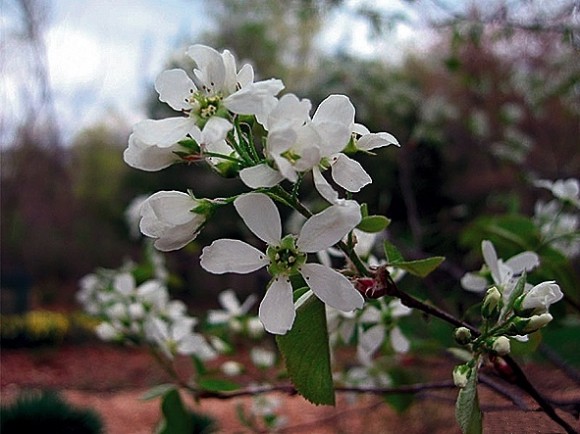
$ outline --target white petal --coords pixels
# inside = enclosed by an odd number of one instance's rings
[[[349,99],[343,95],[331,95],[321,103],[313,117],[312,121],[322,138],[321,149],[323,156],[329,156],[342,151],[350,139],[354,120],[355,109]]]
[[[229,312],[237,316],[240,312],[240,307],[239,302],[233,290],[228,289],[221,292],[218,297],[221,305]]]
[[[202,140],[203,144],[214,143],[221,141],[226,139],[228,133],[234,126],[227,120],[221,117],[213,116],[207,122],[203,129],[202,135],[203,139]]]
[[[184,117],[176,117],[159,120],[148,119],[140,122],[134,126],[134,133],[136,138],[149,145],[155,145],[161,147],[168,147],[185,138],[195,124],[194,118]]]
[[[223,100],[224,106],[234,113],[250,115],[266,115],[266,109],[270,107],[269,103],[274,96],[285,87],[280,80],[273,79],[249,84],[238,91],[232,94]]]
[[[343,124],[351,128],[354,124],[355,109],[347,96],[343,95],[330,95],[318,107],[312,119],[312,121],[316,124],[329,121]]]
[[[477,292],[481,292],[485,290],[488,285],[487,279],[474,273],[466,273],[461,279],[460,283],[463,288],[468,291]]]
[[[254,74],[252,66],[249,64],[244,64],[237,73],[237,82],[240,86],[242,88],[252,83],[254,78]]]
[[[482,251],[485,262],[489,268],[491,272],[494,281],[499,284],[502,280],[499,268],[497,255],[494,247],[492,243],[488,240],[482,240]]]
[[[333,178],[336,183],[350,192],[358,192],[365,186],[372,183],[372,179],[364,169],[360,163],[355,160],[350,158],[344,154],[340,153],[332,159],[333,161],[331,169]]]
[[[295,318],[295,308],[294,308],[292,287],[289,281],[284,277],[278,277],[273,280],[266,293],[259,307],[259,317],[266,330],[274,334],[284,334],[291,328]]]
[[[371,134],[369,130],[365,125],[358,123],[354,123],[353,127],[352,128],[352,132],[357,134],[361,136],[365,136],[366,135]]]
[[[393,144],[397,146],[401,146],[400,145],[396,138],[392,134],[386,133],[374,133],[370,134],[366,134],[360,137],[356,142],[356,148],[363,150],[368,151]]]
[[[246,225],[256,236],[270,245],[276,245],[280,243],[282,231],[280,214],[274,202],[267,195],[260,193],[249,193],[238,197],[234,202],[234,206]]]
[[[135,279],[131,273],[126,272],[115,276],[113,287],[117,291],[127,297],[131,292],[132,293],[135,288]]]
[[[178,144],[167,147],[158,147],[153,145],[149,145],[136,138],[134,133],[129,136],[128,146],[123,153],[123,159],[129,166],[146,171],[158,171],[167,167],[180,160],[173,152],[182,149]]]
[[[270,262],[265,254],[248,244],[238,240],[226,239],[220,239],[215,241],[209,246],[205,247],[200,258],[200,264],[205,270],[215,274],[221,274],[230,272],[244,274],[249,273],[263,267]]]
[[[351,311],[358,308],[363,308],[364,300],[360,293],[354,287],[350,281],[345,276],[332,269],[320,264],[306,264],[301,267],[300,272],[307,284],[318,298],[330,306],[345,312]]]
[[[360,333],[359,340],[359,345],[361,349],[363,349],[369,359],[375,352],[376,352],[383,342],[385,335],[384,327],[382,324],[378,324]]]
[[[332,204],[338,204],[340,200],[339,197],[338,192],[329,184],[321,173],[320,169],[316,166],[312,171],[314,183],[316,189],[323,198]]]
[[[506,265],[513,270],[514,274],[521,274],[524,270],[528,272],[532,270],[536,267],[540,265],[539,256],[533,252],[527,251],[516,255],[506,261],[505,265]]]
[[[211,95],[222,89],[224,84],[226,71],[224,61],[221,54],[212,48],[204,45],[197,44],[189,47],[187,54],[196,62],[198,69],[194,70],[197,79],[201,82],[202,90]]]
[[[210,324],[220,324],[228,322],[230,318],[230,313],[219,310],[210,310],[208,313],[207,322]]]
[[[407,353],[410,348],[410,344],[408,340],[402,333],[399,327],[394,327],[390,333],[390,337],[391,345],[395,351],[395,352],[400,353]]]
[[[343,205],[334,205],[311,217],[306,221],[301,231],[297,241],[297,246],[300,251],[310,253],[314,253],[327,248],[335,244],[351,231],[360,222],[361,218],[360,210],[358,204],[354,201],[345,201]]]
[[[193,223],[183,225],[175,226],[164,232],[163,236],[159,237],[154,243],[155,249],[165,252],[177,250],[182,248],[188,244],[196,238],[199,232],[200,226]]]
[[[157,219],[172,225],[181,225],[189,222],[198,215],[190,211],[197,206],[198,202],[192,198],[189,194],[178,191],[160,191],[148,197],[142,204],[142,215],[144,214],[143,207],[147,205],[153,212]]]
[[[187,99],[191,98],[192,93],[197,90],[192,80],[190,79],[185,71],[181,69],[170,69],[162,72],[157,78],[155,82],[155,88],[159,94],[160,101],[165,102],[175,110],[180,111],[192,108]]]
[[[260,164],[255,166],[243,169],[239,174],[241,179],[244,183],[246,185],[251,188],[273,187],[283,180],[284,178],[280,172],[272,168],[266,164]]]
[[[287,94],[282,96],[274,108],[269,114],[266,127],[268,129],[298,128],[304,124],[309,118],[309,114],[311,107],[311,102],[306,99],[301,100],[293,94]]]

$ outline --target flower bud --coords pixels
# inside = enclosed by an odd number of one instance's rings
[[[494,352],[499,355],[502,356],[506,355],[510,353],[510,339],[505,336],[500,336],[494,339],[491,347],[493,352]]]
[[[549,323],[553,318],[551,314],[547,313],[543,313],[539,315],[534,315],[530,317],[528,322],[526,326],[524,327],[523,332],[524,334],[531,333],[543,327]]]
[[[170,251],[179,249],[195,239],[213,209],[213,205],[210,201],[197,199],[186,193],[175,191],[160,191],[147,198],[141,206],[141,214],[140,229],[143,234],[155,239],[155,247],[162,251]]]
[[[454,368],[453,373],[453,379],[454,383],[457,387],[462,388],[466,386],[468,382],[469,377],[471,373],[471,367],[466,364],[461,364],[463,365],[458,365]]]
[[[465,345],[469,344],[472,340],[472,336],[471,332],[468,328],[464,327],[459,327],[455,329],[454,333],[454,337],[457,343],[461,345]]]
[[[499,313],[499,305],[503,296],[496,286],[492,286],[494,287],[489,288],[484,299],[481,311],[483,318],[489,319],[498,315]]]

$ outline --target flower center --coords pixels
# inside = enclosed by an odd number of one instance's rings
[[[267,250],[267,254],[270,260],[269,271],[272,276],[276,276],[281,274],[288,275],[296,273],[301,266],[306,262],[307,256],[306,254],[299,251],[296,246],[296,238],[292,235],[288,235],[281,240],[280,245],[274,246],[269,246]]]
[[[221,94],[208,96],[198,91],[185,100],[191,105],[190,116],[196,116],[202,120],[207,120],[218,113],[221,108],[221,102],[223,98]]]

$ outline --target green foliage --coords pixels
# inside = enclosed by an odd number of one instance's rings
[[[481,434],[483,431],[483,415],[480,409],[477,388],[477,369],[473,368],[469,375],[468,381],[466,386],[460,389],[456,403],[456,407],[455,411],[457,421],[463,433],[464,434]]]
[[[198,434],[214,432],[216,428],[215,421],[208,416],[189,411],[183,403],[177,389],[172,388],[163,395],[161,407],[163,418],[156,432],[158,434]]]
[[[372,215],[363,217],[357,228],[358,229],[364,232],[373,233],[378,233],[386,229],[390,225],[391,220],[386,217],[377,215]]]
[[[404,270],[413,275],[423,278],[430,274],[433,271],[446,259],[440,256],[408,261],[404,260],[403,256],[396,247],[388,241],[384,241],[384,246],[385,254],[388,264]]]
[[[287,334],[276,337],[277,344],[284,358],[289,377],[299,393],[309,401],[315,404],[334,405],[335,401],[334,390],[330,361],[330,356],[328,335],[325,310],[325,305],[317,297],[311,296],[296,310],[296,317],[293,327]]]
[[[23,393],[13,404],[2,406],[0,410],[0,433],[5,434],[39,433],[43,432],[65,434],[98,434],[103,432],[103,425],[100,417],[94,410],[82,409],[70,405],[54,392],[42,392],[40,393]]]
[[[218,378],[208,378],[202,378],[197,381],[197,385],[203,390],[214,392],[224,392],[233,391],[239,389],[241,386],[231,381]]]

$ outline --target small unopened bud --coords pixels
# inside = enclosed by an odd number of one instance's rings
[[[552,314],[545,313],[538,315],[534,315],[530,317],[528,322],[525,326],[522,331],[524,334],[531,333],[543,327],[553,320]]]
[[[505,336],[500,336],[496,338],[495,338],[492,344],[492,351],[496,353],[498,355],[502,356],[506,355],[510,353],[510,339]]]
[[[499,313],[499,306],[502,296],[500,292],[497,287],[493,286],[487,292],[483,302],[481,313],[484,318],[491,318],[495,316]]]
[[[468,382],[469,377],[471,373],[471,367],[466,364],[458,365],[454,368],[453,373],[453,378],[454,384],[458,387],[462,388],[466,386]]]
[[[459,327],[455,329],[454,333],[454,337],[457,343],[461,345],[465,345],[469,344],[472,340],[472,336],[471,332],[468,328],[464,327]]]

